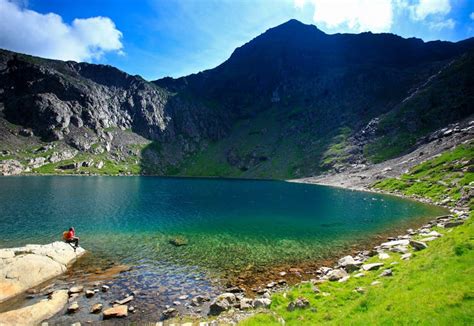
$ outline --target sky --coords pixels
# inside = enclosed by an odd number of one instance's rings
[[[390,32],[405,37],[417,37],[426,41],[439,40],[457,41],[474,36],[474,0],[242,0],[0,0],[0,48],[52,59],[81,61],[113,65],[130,74],[137,74],[151,81],[165,76],[178,77],[215,67],[227,59],[235,48],[242,45],[270,28],[292,19],[297,19],[306,24],[313,24],[326,33]]]

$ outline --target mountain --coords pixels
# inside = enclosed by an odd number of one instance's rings
[[[291,20],[267,31],[234,51],[230,58],[216,68],[177,79],[165,78],[151,82],[127,74],[109,66],[47,60],[5,51],[0,51],[0,101],[4,107],[1,111],[0,142],[4,148],[3,160],[15,160],[34,171],[53,172],[62,164],[84,173],[148,173],[169,175],[280,178],[310,176],[332,169],[339,170],[350,164],[369,164],[395,157],[413,149],[432,131],[470,116],[473,112],[474,38],[458,42],[427,42],[414,38],[407,39],[391,34],[326,34],[314,26]],[[43,163],[29,163],[40,155],[31,151],[50,142],[63,150],[71,149],[75,155],[64,162],[52,162],[45,154]],[[16,155],[11,149],[20,145],[21,150]]]

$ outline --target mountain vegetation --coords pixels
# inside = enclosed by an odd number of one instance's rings
[[[414,38],[407,39],[391,34],[326,34],[314,26],[291,20],[267,31],[234,51],[230,58],[216,68],[177,79],[167,78],[149,82],[138,76],[131,76],[111,66],[49,60],[0,50],[0,169],[4,174],[21,173],[146,174],[192,176],[216,176],[258,178],[292,178],[316,175],[329,170],[340,170],[349,165],[380,162],[412,150],[432,131],[471,116],[473,104],[474,39],[457,42],[427,42]],[[57,153],[70,153],[63,158]]]

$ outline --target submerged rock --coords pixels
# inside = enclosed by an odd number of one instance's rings
[[[97,303],[95,304],[91,307],[91,308],[90,312],[94,314],[98,313],[102,310],[103,306],[101,303]]]
[[[169,243],[175,246],[183,246],[188,244],[188,240],[185,238],[181,236],[177,236],[177,237],[170,239],[169,238]]]
[[[126,317],[128,314],[128,309],[127,305],[117,305],[115,306],[107,309],[103,311],[103,318],[106,319],[115,318],[119,318]]]

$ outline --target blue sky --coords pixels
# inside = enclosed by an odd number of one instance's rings
[[[0,47],[45,57],[111,64],[131,74],[138,74],[149,80],[169,76],[177,77],[214,67],[228,58],[234,49],[270,28],[293,18],[309,24],[314,24],[327,33],[349,32],[356,33],[369,30],[375,32],[390,32],[406,37],[416,36],[425,40],[445,40],[456,41],[474,36],[474,0],[259,0],[143,0],[0,0]]]

